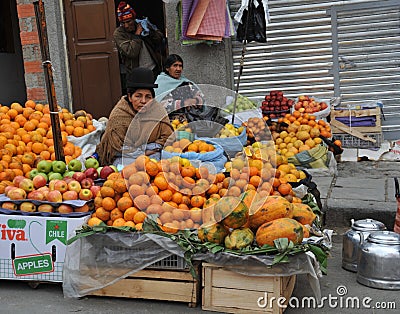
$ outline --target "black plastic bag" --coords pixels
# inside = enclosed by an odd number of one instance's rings
[[[204,105],[200,107],[195,107],[193,106],[185,108],[185,114],[187,119],[190,124],[191,129],[200,137],[214,137],[222,128],[229,121],[221,116],[220,115],[220,108],[216,107]]]
[[[237,34],[236,38],[238,41],[242,41],[246,39],[249,42],[253,41],[262,42],[266,42],[266,25],[264,8],[261,1],[259,0],[258,1],[259,4],[257,8],[254,5],[253,0],[246,11],[243,12],[242,20],[237,29]],[[246,23],[248,24],[246,33]],[[249,19],[247,18],[249,14]]]

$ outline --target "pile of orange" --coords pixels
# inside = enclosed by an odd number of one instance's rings
[[[220,191],[221,194],[225,194],[232,196],[238,196],[247,191],[255,191],[259,197],[263,198],[272,195],[282,196],[291,202],[301,202],[301,200],[295,196],[290,182],[296,182],[300,179],[306,178],[304,172],[297,170],[293,164],[289,164],[286,157],[277,154],[269,156],[266,160],[258,158],[254,155],[248,156],[244,160],[243,156],[239,156],[233,159],[229,166],[230,176],[224,180],[222,189]],[[262,156],[266,156],[265,152]]]
[[[104,222],[108,225],[117,227],[124,226],[134,227],[138,230],[142,230],[142,224],[146,216],[145,213],[141,212],[137,207],[135,207],[132,199],[128,191],[126,182],[121,173],[116,172],[109,175],[107,179],[94,199],[95,211],[88,222],[88,225],[97,225],[102,222]]]
[[[12,103],[10,107],[6,106],[0,105],[0,181],[12,181],[15,176],[20,175],[28,176],[31,169],[35,167],[36,163],[40,160],[55,160],[55,153],[50,115],[49,105],[37,104],[33,100],[28,100],[23,107],[20,103]],[[71,160],[81,155],[81,148],[68,141],[67,137],[69,134],[66,130],[68,121],[75,121],[80,124],[79,120],[71,119],[71,113],[61,107],[60,118],[62,141],[65,157],[67,163]],[[86,130],[75,135],[81,136],[94,130],[91,119],[87,119],[85,123],[87,126]],[[77,125],[74,129],[79,129]]]
[[[195,140],[192,142],[189,140],[185,138],[179,140],[172,143],[170,143],[164,147],[164,150],[168,152],[181,153],[187,152],[204,153],[208,152],[213,151],[215,150],[215,146],[202,140]]]
[[[223,173],[211,174],[206,167],[196,168],[183,159],[176,158],[157,161],[143,155],[139,157],[132,164],[125,166],[121,173],[115,173],[110,175],[95,199],[96,211],[90,224],[104,222],[108,225],[117,226],[135,226],[136,230],[141,230],[143,221],[148,214],[155,214],[162,229],[167,232],[175,232],[181,229],[199,228],[203,224],[214,220],[213,213],[213,206],[220,199],[225,196],[245,197],[250,191],[253,198],[261,199],[270,195],[280,195],[292,202],[302,202],[294,194],[291,186],[283,172],[275,169],[271,162],[264,162],[258,159],[252,160],[249,166],[232,168],[228,178]],[[285,162],[282,158],[278,158],[278,164]],[[238,164],[234,162],[234,167]]]
[[[288,126],[282,130],[282,126],[278,132],[275,128],[271,128],[272,136],[275,142],[275,148],[278,153],[286,157],[291,157],[303,151],[308,150],[322,143],[321,135],[329,139],[332,136],[330,124],[323,120],[317,120],[315,116],[306,113],[302,113],[298,111],[295,111],[291,114],[287,114],[283,117],[278,119],[278,122],[285,122]]]
[[[284,122],[290,125],[290,124],[301,125],[308,125],[312,127],[312,128],[316,128],[319,129],[321,135],[327,138],[333,137],[332,136],[331,128],[329,124],[329,123],[321,119],[317,120],[316,116],[306,113],[302,113],[297,110],[290,114],[286,114],[285,117],[278,119],[278,122]]]

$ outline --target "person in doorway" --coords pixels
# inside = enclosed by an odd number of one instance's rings
[[[163,72],[157,76],[156,83],[159,87],[155,89],[156,98],[160,100],[166,108],[169,113],[174,112],[180,112],[183,108],[192,106],[201,107],[204,101],[200,89],[194,83],[183,75],[183,60],[178,54],[171,54],[166,58],[164,66],[164,72]]]
[[[115,43],[121,57],[121,61],[125,69],[127,74],[131,73],[135,67],[144,67],[153,71],[154,76],[157,76],[162,70],[162,58],[165,44],[164,39],[164,35],[152,24],[147,19],[139,20],[136,19],[136,13],[130,5],[123,1],[118,4],[117,15],[120,26],[115,30],[113,35]]]
[[[139,67],[134,69],[127,77],[127,95],[122,97],[111,111],[107,125],[104,133],[99,144],[96,148],[96,150],[101,166],[113,164],[120,168],[123,166],[132,162],[140,155],[144,154],[152,158],[159,159],[161,150],[169,137],[173,132],[173,128],[171,124],[166,111],[161,104],[155,101],[154,96],[155,96],[154,89],[158,85],[154,83],[154,77],[152,71],[145,68]]]

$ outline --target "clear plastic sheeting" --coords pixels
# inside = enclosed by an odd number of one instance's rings
[[[63,286],[64,296],[68,298],[78,298],[112,284],[160,261],[173,255],[183,257],[183,252],[177,244],[168,238],[152,234],[108,232],[103,234],[96,234],[80,238],[67,247],[63,272]],[[224,252],[215,254],[209,253],[195,255],[194,260],[204,261],[218,265],[222,265],[229,270],[250,276],[288,276],[296,274],[307,274],[312,289],[317,299],[321,296],[318,275],[318,264],[309,254],[300,254],[290,257],[288,263],[282,263],[271,266],[273,262],[274,256],[260,255],[236,255],[229,253]]]
[[[65,297],[77,298],[89,294],[94,291],[112,284],[174,254],[179,256],[183,256],[183,252],[176,243],[165,237],[152,234],[112,232],[100,233],[80,238],[67,247],[63,271],[63,291]]]

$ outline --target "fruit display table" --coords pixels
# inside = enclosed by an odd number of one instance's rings
[[[242,256],[226,253],[209,253],[196,255],[193,259],[194,268],[197,278],[192,278],[188,266],[183,258],[183,252],[176,243],[168,238],[154,234],[133,232],[114,232],[110,231],[105,233],[95,233],[78,239],[67,247],[63,286],[64,296],[77,298],[88,295],[112,296],[134,298],[139,298],[188,302],[191,307],[200,300],[201,278],[200,262],[211,264],[212,268],[203,269],[203,274],[226,267],[225,271],[230,273],[230,278],[239,278],[243,275],[248,282],[257,284],[261,281],[273,290],[285,286],[286,290],[285,296],[289,296],[293,287],[295,274],[309,274],[310,284],[316,296],[320,297],[317,262],[309,255],[304,253],[291,256],[288,263],[279,264],[272,266],[274,257],[262,255],[248,255]],[[213,284],[212,280],[205,281],[203,276],[203,305],[212,310],[222,310],[214,307],[218,303],[213,303],[217,298],[208,301],[207,297],[214,293],[209,291]],[[268,282],[279,281],[277,285],[272,287]],[[169,288],[164,290],[165,283]],[[280,276],[288,277],[281,280]],[[281,294],[280,289],[276,294]],[[228,284],[227,289],[231,289]]]
[[[89,214],[71,218],[50,216],[52,217],[17,215],[10,215],[0,214],[0,279],[8,279],[34,281],[62,282],[62,275],[67,241],[71,236],[75,229],[81,226],[89,219]]]

